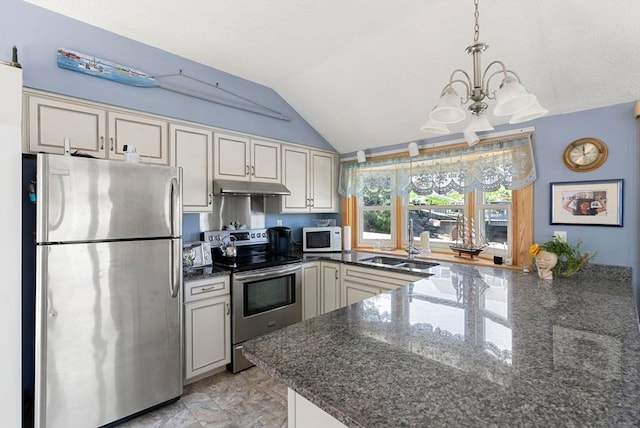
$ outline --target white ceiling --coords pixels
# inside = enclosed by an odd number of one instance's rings
[[[473,42],[473,0],[62,0],[26,0],[29,2],[212,67],[273,88],[341,153],[407,142],[435,136],[419,131],[454,69],[461,68],[471,74],[471,58],[464,49]],[[640,0],[480,0],[480,40],[491,46],[483,55],[482,66],[499,59],[519,75],[524,85],[554,115],[621,103],[640,99]],[[502,118],[491,118],[494,124],[507,122]],[[452,130],[460,133],[464,122]]]

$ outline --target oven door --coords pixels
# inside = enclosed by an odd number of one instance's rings
[[[234,345],[278,329],[302,321],[301,263],[295,263],[280,266],[238,273],[234,272],[232,276],[232,299],[233,305],[232,328],[232,341]]]

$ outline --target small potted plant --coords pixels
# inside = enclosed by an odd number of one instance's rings
[[[596,252],[592,254],[588,252],[582,254],[580,250],[582,243],[582,239],[578,238],[576,244],[572,245],[558,237],[554,237],[553,239],[541,244],[534,243],[529,250],[530,254],[535,258],[539,257],[542,251],[555,254],[557,261],[554,266],[548,267],[554,275],[558,275],[568,277],[573,275],[598,254]],[[552,279],[549,275],[547,279]]]

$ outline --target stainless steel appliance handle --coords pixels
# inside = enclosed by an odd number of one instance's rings
[[[171,179],[170,187],[171,186],[170,193],[171,191],[171,235],[174,237],[178,237],[182,235],[181,225],[180,198],[180,192],[179,183],[176,177]]]
[[[295,272],[301,269],[301,263],[296,263],[291,265],[287,265],[284,267],[280,267],[269,268],[262,270],[256,271],[252,271],[245,273],[234,273],[233,276],[235,280],[246,281],[272,276],[277,276],[284,275]]]
[[[181,260],[182,260],[181,254],[182,252],[182,239],[173,239],[171,242],[170,266],[171,272],[170,285],[170,294],[172,298],[177,298],[180,291],[182,278],[181,272],[182,272]]]

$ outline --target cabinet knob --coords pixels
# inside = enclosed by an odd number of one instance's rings
[[[310,200],[310,205],[308,206],[313,207],[314,205],[314,200],[312,197]]]
[[[248,165],[246,165],[246,175],[249,175],[250,173],[250,166]]]
[[[212,205],[212,194],[210,194],[212,193],[208,194],[208,205]]]
[[[228,303],[226,303],[226,315],[229,315],[230,313],[230,304]]]
[[[255,176],[255,166],[252,165],[251,168],[251,175],[254,176]]]

